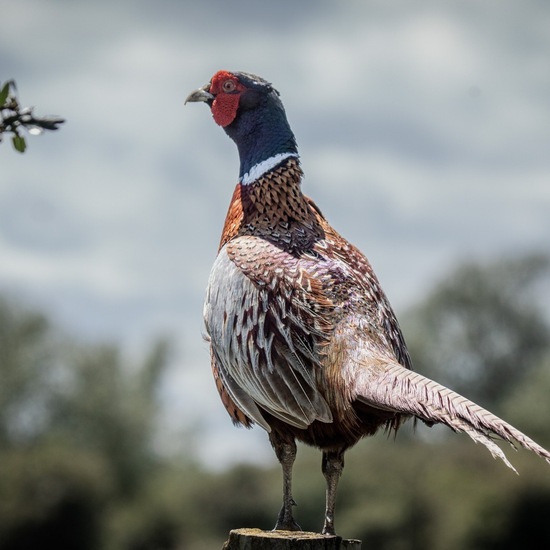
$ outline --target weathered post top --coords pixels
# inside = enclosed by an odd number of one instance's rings
[[[309,532],[281,531],[265,531],[258,529],[239,529],[230,531],[229,538],[224,545],[222,550],[361,550],[361,541],[357,540],[345,540],[338,536],[332,536]]]

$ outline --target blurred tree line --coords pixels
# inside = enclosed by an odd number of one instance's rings
[[[281,500],[281,476],[278,466],[237,465],[223,472],[208,471],[191,455],[164,456],[155,451],[155,436],[160,427],[160,387],[170,350],[166,341],[155,342],[139,365],[125,359],[116,345],[93,345],[76,341],[55,329],[45,316],[0,298],[0,550],[25,550],[47,546],[66,549],[103,550],[220,549],[229,529],[250,526],[271,529]],[[524,451],[510,457],[521,474],[516,476],[467,438],[442,429],[419,426],[401,430],[394,441],[382,435],[363,441],[349,454],[339,493],[337,529],[343,536],[363,539],[364,547],[379,550],[487,550],[550,547],[550,472],[548,464]],[[418,370],[460,391],[503,417],[548,448],[550,444],[550,333],[548,308],[549,256],[531,255],[488,264],[469,263],[458,267],[403,317],[403,326]],[[295,470],[296,515],[304,530],[320,529],[324,503],[324,481],[320,472],[320,453],[301,446]]]

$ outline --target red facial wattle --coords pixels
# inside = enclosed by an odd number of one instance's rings
[[[214,97],[211,109],[214,120],[220,126],[225,127],[233,122],[237,114],[241,93],[246,90],[245,86],[239,82],[235,76],[227,71],[221,71],[217,72],[212,79],[209,91]]]

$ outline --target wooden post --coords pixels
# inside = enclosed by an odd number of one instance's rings
[[[331,536],[308,532],[282,531],[263,531],[259,529],[237,529],[230,532],[229,538],[224,545],[222,550],[361,550],[361,541],[357,540],[344,540],[338,536]]]

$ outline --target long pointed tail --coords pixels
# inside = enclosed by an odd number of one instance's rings
[[[444,424],[455,431],[467,433],[473,440],[486,446],[493,456],[502,459],[506,465],[517,473],[502,451],[494,442],[492,438],[496,436],[508,442],[514,447],[516,443],[540,456],[550,463],[550,453],[524,434],[495,415],[459,394],[432,380],[407,369],[396,363],[386,363],[374,372],[368,368],[356,381],[356,388],[358,399],[374,407],[413,415],[427,422]]]

